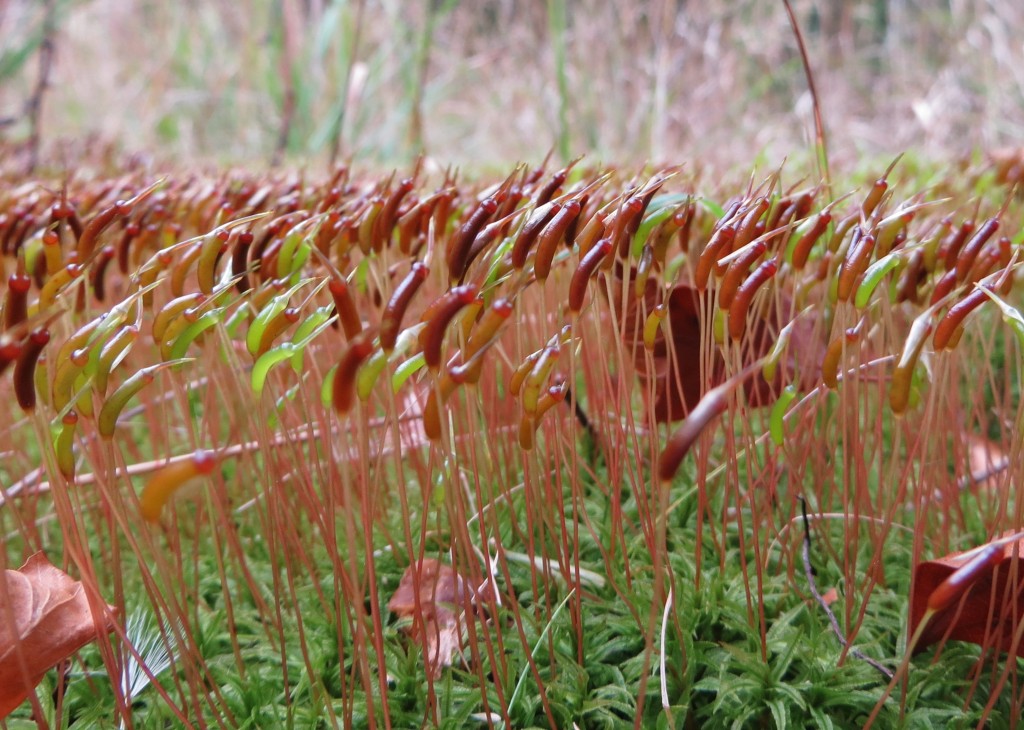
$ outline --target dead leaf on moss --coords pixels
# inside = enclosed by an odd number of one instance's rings
[[[68,657],[97,636],[97,626],[110,627],[110,616],[93,618],[82,583],[73,579],[55,566],[40,552],[30,557],[19,570],[4,570],[3,583],[0,587],[0,718],[6,717],[24,701],[50,668]],[[108,606],[111,615],[115,609]]]
[[[920,638],[913,650],[917,652],[945,638],[996,647],[1024,658],[1024,641],[1014,646],[1015,631],[1024,618],[1024,566],[1011,559],[1015,551],[1024,551],[1024,538],[1004,544],[1001,559],[978,576],[966,589],[963,596],[935,614],[926,625]],[[968,553],[956,552],[935,560],[921,562],[915,566],[910,610],[909,635],[913,636],[926,613],[929,600],[933,592],[954,572],[965,565],[979,550],[975,549]]]
[[[469,584],[451,567],[430,557],[407,568],[396,591],[388,602],[388,609],[402,619],[411,619],[407,629],[413,639],[421,642],[425,639],[425,662],[434,677],[438,677],[444,667],[451,665],[460,647],[461,625],[467,609],[476,602],[476,594]],[[419,634],[421,626],[424,636]]]
[[[968,434],[966,440],[970,473],[970,485],[977,489],[988,489],[997,488],[1001,482],[1001,477],[1006,471],[1009,461],[1008,457],[997,444],[979,436]]]

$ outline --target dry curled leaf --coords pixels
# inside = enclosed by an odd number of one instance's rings
[[[407,568],[396,591],[388,602],[388,609],[402,619],[412,619],[407,629],[414,640],[421,641],[425,638],[425,662],[434,677],[439,676],[443,667],[451,665],[454,657],[460,646],[461,624],[467,609],[476,602],[476,594],[472,587],[451,567],[430,557]],[[419,634],[421,626],[424,636]]]
[[[46,671],[96,638],[98,625],[108,629],[113,608],[108,606],[109,615],[94,618],[88,603],[83,585],[56,567],[40,552],[32,555],[19,570],[4,570],[3,583],[0,587],[0,718],[6,717],[22,703],[43,677]]]
[[[1024,551],[1024,538],[1003,545],[1001,554],[976,574],[971,582],[965,582],[963,593],[929,619],[914,649],[917,652],[945,638],[996,647],[1007,652],[1013,651],[1018,656],[1024,656],[1024,641],[1014,646],[1014,635],[1024,616],[1024,566],[1017,560],[1011,560],[1015,551]],[[926,613],[934,592],[956,571],[964,566],[979,549],[967,553],[957,552],[935,560],[921,562],[915,566],[909,626],[909,635],[913,637]]]

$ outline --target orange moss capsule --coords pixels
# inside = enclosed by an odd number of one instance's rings
[[[838,386],[839,368],[843,353],[847,347],[854,345],[859,340],[860,332],[859,327],[847,328],[843,335],[830,342],[826,349],[821,368],[823,383],[830,389],[835,390]]]
[[[131,221],[125,225],[117,247],[117,259],[119,269],[122,275],[128,276],[131,261],[132,243],[139,238],[143,229],[139,222]]]
[[[42,237],[43,253],[46,265],[46,272],[48,276],[52,276],[64,266],[60,235],[56,231],[51,229],[44,232]]]
[[[524,267],[529,252],[541,232],[561,209],[561,204],[553,203],[534,211],[516,238],[511,251],[511,260],[513,268],[519,270]]]
[[[930,309],[917,317],[912,326],[900,358],[894,370],[890,386],[889,399],[891,408],[894,414],[900,416],[904,414],[909,404],[913,373],[920,355],[928,336],[932,330],[930,318],[934,310]]]
[[[839,301],[847,302],[854,292],[858,280],[864,273],[868,267],[875,244],[875,237],[869,233],[864,233],[859,227],[855,230],[853,241],[840,268],[837,286],[837,297]]]
[[[756,293],[764,284],[777,273],[777,264],[776,259],[772,258],[762,263],[738,288],[729,310],[728,329],[732,340],[739,340],[742,336],[746,323],[747,314]]]
[[[213,234],[205,236],[202,241],[197,259],[197,269],[196,273],[198,286],[201,292],[207,295],[212,294],[216,281],[216,266],[227,247],[230,236],[230,231],[222,229]]]
[[[757,226],[761,218],[768,209],[770,204],[768,199],[762,196],[756,199],[751,206],[736,229],[736,234],[732,245],[734,250],[740,249],[745,246],[756,237]]]
[[[883,177],[875,181],[871,189],[866,196],[861,208],[864,219],[870,218],[881,201],[888,188],[887,180]]]
[[[384,206],[384,197],[377,195],[370,199],[368,206],[365,208],[357,226],[357,241],[361,251],[365,254],[370,254],[374,243],[373,234],[376,224],[376,220]]]
[[[492,342],[497,337],[499,328],[508,320],[514,309],[512,300],[505,298],[499,298],[494,301],[474,328],[468,338],[462,354],[464,361],[468,362]]]
[[[430,389],[423,413],[424,434],[432,441],[438,441],[442,435],[442,417],[441,410],[458,385],[457,381],[445,373],[438,380],[436,386]]]
[[[218,458],[210,452],[198,451],[188,459],[167,465],[155,472],[147,481],[140,496],[140,510],[144,519],[149,522],[159,521],[163,508],[176,492],[192,479],[211,474],[218,464]]]
[[[530,354],[526,358],[516,369],[513,373],[510,379],[508,388],[509,394],[513,397],[518,397],[522,388],[523,383],[544,351],[544,348]]]
[[[582,310],[588,284],[603,260],[611,253],[613,245],[610,238],[604,238],[581,256],[580,261],[570,281],[569,290],[569,310],[573,313],[577,313]]]
[[[420,344],[422,348],[426,364],[433,369],[439,368],[441,361],[441,351],[446,330],[448,325],[458,312],[477,298],[478,286],[473,283],[453,288],[436,301],[429,309],[430,316],[426,321],[426,326],[420,334]]]
[[[539,234],[537,241],[537,250],[534,262],[534,274],[537,281],[542,282],[546,280],[549,274],[554,255],[569,225],[578,217],[580,210],[580,204],[578,200],[571,200],[566,202],[552,218]]]
[[[16,360],[13,375],[13,384],[16,398],[20,407],[26,412],[32,412],[36,405],[36,392],[34,374],[37,362],[44,348],[50,342],[50,335],[48,329],[40,328],[31,332],[22,347],[20,356]]]
[[[960,327],[967,316],[990,298],[986,289],[979,287],[968,293],[953,305],[939,321],[935,328],[933,339],[933,346],[935,350],[945,349],[950,343],[955,331]]]
[[[488,197],[469,215],[467,219],[455,234],[451,237],[447,253],[447,262],[451,281],[461,281],[465,274],[468,263],[471,246],[477,235],[497,209],[499,203],[492,197]]]
[[[362,332],[362,324],[353,302],[347,281],[342,276],[331,276],[328,287],[334,301],[336,314],[337,314],[347,338],[350,342]]]
[[[380,342],[384,351],[389,353],[393,350],[401,328],[402,321],[413,297],[426,279],[429,274],[428,266],[418,261],[413,263],[411,269],[395,289],[383,312],[380,329]]]
[[[955,266],[957,274],[957,279],[961,282],[965,280],[980,252],[989,239],[996,233],[1000,224],[998,218],[990,218],[978,228],[977,232],[966,242],[956,258]]]
[[[153,342],[158,344],[166,340],[165,334],[170,323],[185,311],[200,306],[206,299],[206,295],[197,292],[180,296],[166,303],[154,317],[151,327],[151,335]]]
[[[202,251],[203,246],[201,242],[196,242],[185,249],[180,258],[172,269],[169,281],[170,287],[172,292],[175,297],[181,296],[185,290],[185,283],[193,265],[198,259]]]
[[[611,224],[611,231],[609,237],[613,242],[613,247],[621,259],[628,256],[631,239],[630,230],[636,231],[633,227],[634,221],[638,225],[643,213],[655,191],[653,190],[646,195],[642,197],[636,195],[630,198],[616,211],[614,220]],[[612,259],[608,258],[605,263],[606,267],[611,264]]]
[[[735,228],[727,223],[716,230],[698,258],[694,279],[696,288],[702,292],[706,290],[712,270],[720,255],[727,247],[731,249],[731,245],[735,234]]]
[[[297,323],[300,317],[300,309],[293,307],[287,307],[269,321],[264,328],[260,338],[257,350],[254,354],[254,358],[258,358],[264,354],[272,348],[276,339],[291,326]]]
[[[134,325],[127,325],[122,328],[104,344],[100,350],[96,366],[94,385],[96,392],[101,395],[105,394],[110,373],[116,362],[118,362],[137,339],[140,329]]]
[[[372,353],[374,348],[371,340],[366,335],[362,335],[353,341],[339,362],[334,375],[332,391],[332,402],[339,415],[344,416],[350,411],[355,401],[355,381],[358,368]]]
[[[985,546],[974,556],[963,565],[952,573],[929,594],[926,610],[930,613],[940,612],[949,607],[964,595],[967,591],[980,577],[999,564],[1005,559],[1006,551],[1002,544],[995,542]]]
[[[768,250],[764,241],[758,241],[737,254],[735,258],[728,265],[718,292],[718,302],[720,310],[729,310],[739,287],[747,275],[751,265]]]
[[[43,311],[51,307],[55,302],[57,297],[61,290],[79,277],[82,273],[82,267],[75,263],[70,263],[54,275],[48,278],[40,292],[38,300],[38,305],[39,311]]]
[[[585,256],[595,244],[604,234],[606,227],[605,225],[606,215],[603,211],[598,210],[591,216],[587,222],[579,232],[576,238],[576,243],[578,247],[581,258]]]
[[[853,213],[839,221],[836,225],[828,244],[828,250],[834,253],[838,251],[842,245],[847,235],[850,231],[859,221],[859,214]]]

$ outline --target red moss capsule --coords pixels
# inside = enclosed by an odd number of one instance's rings
[[[93,265],[91,280],[91,286],[96,300],[100,302],[104,301],[106,292],[105,285],[105,273],[108,268],[110,263],[116,257],[116,250],[112,245],[107,245],[102,248]]]
[[[92,217],[85,226],[77,243],[77,249],[80,260],[84,261],[91,255],[97,239],[102,232],[119,216],[124,216],[131,212],[131,201],[118,200]]]
[[[706,291],[712,270],[720,255],[727,247],[731,249],[731,245],[735,234],[735,228],[728,224],[720,227],[716,230],[698,258],[694,279],[696,288],[700,291]]]
[[[8,330],[24,321],[27,317],[27,297],[32,284],[32,279],[27,274],[21,273],[10,274],[4,305],[4,327]]]
[[[13,376],[13,384],[16,397],[20,407],[26,412],[30,412],[34,410],[36,403],[36,392],[34,374],[36,364],[44,348],[51,338],[48,330],[40,328],[33,331],[23,345],[21,354],[16,361]]]
[[[533,204],[538,207],[548,203],[565,181],[572,166],[563,169],[553,174],[551,178],[537,193]]]
[[[131,260],[132,242],[139,236],[142,230],[140,223],[132,221],[125,225],[117,247],[117,259],[119,269],[122,275],[128,276]]]
[[[730,306],[728,323],[729,333],[733,340],[739,340],[745,328],[747,314],[757,290],[777,273],[777,261],[773,258],[764,262],[740,285]]]
[[[725,272],[718,294],[718,305],[724,311],[730,308],[738,288],[748,273],[751,265],[767,251],[766,242],[760,241],[749,246],[745,250],[738,252],[736,256],[729,264]]]
[[[946,313],[936,326],[933,341],[934,350],[944,350],[950,344],[954,333],[961,325],[967,316],[990,298],[985,288],[976,288],[957,301]]]
[[[990,218],[978,228],[977,232],[966,242],[956,259],[955,267],[958,281],[964,281],[969,273],[982,248],[998,229],[1000,224],[998,218]]]
[[[349,347],[341,359],[334,373],[332,392],[332,403],[338,414],[344,416],[350,411],[355,401],[355,384],[356,374],[360,366],[370,355],[374,349],[371,340],[365,336],[360,336],[350,343]]]
[[[875,239],[873,235],[862,232],[859,227],[855,231],[853,240],[845,258],[840,267],[837,285],[837,297],[839,301],[847,302],[854,293],[858,279],[862,276],[868,267],[875,244]]]
[[[518,235],[513,245],[511,253],[511,264],[517,270],[521,270],[524,266],[530,250],[541,232],[561,209],[561,204],[555,203],[546,207],[538,209],[533,213]]]
[[[235,288],[240,293],[244,293],[251,288],[247,271],[248,263],[248,254],[255,237],[253,233],[249,230],[240,232],[235,238],[231,262],[231,276],[236,279]]]
[[[468,264],[470,249],[477,235],[497,209],[498,203],[492,196],[482,201],[452,237],[447,254],[450,281],[461,281],[465,274]]]
[[[420,335],[420,344],[422,348],[426,364],[431,368],[436,369],[441,365],[441,352],[445,333],[449,323],[461,309],[471,303],[476,299],[478,288],[476,284],[468,284],[453,288],[436,301],[429,309],[430,317],[426,321],[426,325]]]
[[[604,258],[610,254],[613,246],[610,238],[604,238],[583,255],[570,281],[569,290],[569,310],[573,313],[577,313],[582,310],[588,284]]]
[[[20,342],[10,341],[5,342],[0,339],[0,376],[2,376],[11,365],[21,356],[23,349]]]
[[[740,249],[745,246],[757,237],[757,226],[761,222],[761,218],[768,209],[770,204],[767,198],[763,197],[759,197],[751,206],[740,223],[737,228],[735,237],[732,245],[734,250]]]
[[[362,324],[353,302],[347,281],[341,276],[332,276],[329,282],[328,287],[335,304],[335,312],[338,316],[348,340],[352,341],[362,330]]]
[[[414,184],[412,178],[407,178],[402,180],[392,193],[388,197],[376,219],[373,232],[373,250],[381,251],[390,240],[396,222],[398,209],[404,199],[412,189]]]
[[[918,286],[925,276],[925,252],[918,247],[912,253],[896,285],[896,303],[908,301],[919,304]]]
[[[541,282],[545,281],[549,274],[554,255],[570,223],[576,219],[580,211],[580,204],[578,200],[570,200],[563,205],[539,234],[537,241],[537,251],[534,261],[534,273],[536,280]]]
[[[947,271],[935,284],[930,301],[930,305],[935,305],[951,293],[956,285],[956,270],[954,268]]]
[[[380,329],[380,342],[384,352],[392,352],[401,329],[402,321],[413,297],[426,279],[429,273],[428,267],[420,261],[413,263],[411,269],[395,289],[383,312]]]
[[[614,220],[611,224],[610,238],[619,257],[624,258],[628,256],[631,239],[630,230],[636,230],[633,227],[634,221],[638,224],[644,210],[654,191],[652,190],[649,194],[642,197],[634,196],[630,198],[616,211]],[[606,265],[610,265],[612,259],[608,258]]]
[[[943,258],[944,266],[947,271],[955,269],[959,253],[967,239],[975,231],[975,223],[969,220],[963,222],[959,228],[949,234],[942,242],[939,247],[938,255]]]
[[[803,233],[794,246],[792,252],[791,261],[793,268],[799,271],[803,269],[815,244],[827,229],[832,219],[830,212],[820,212],[807,231]]]

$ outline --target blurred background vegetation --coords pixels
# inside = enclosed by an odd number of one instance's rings
[[[344,158],[369,166],[406,164],[422,151],[437,161],[479,170],[517,160],[537,161],[550,150],[561,159],[584,153],[596,161],[674,163],[691,161],[744,168],[812,154],[812,105],[794,34],[781,1],[607,0],[187,0],[0,0],[0,133],[4,154],[31,161],[37,147],[44,161],[60,169],[86,150],[141,151],[159,160],[262,165],[286,161],[313,165]],[[940,162],[1024,140],[1024,2],[1015,0],[792,0],[817,80],[832,159],[849,168],[907,151]]]

